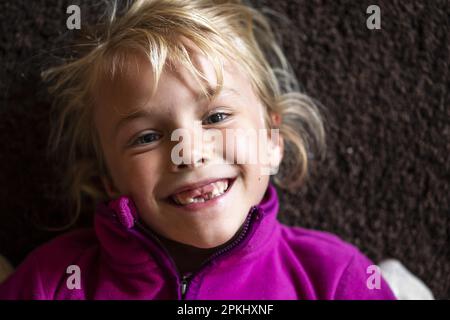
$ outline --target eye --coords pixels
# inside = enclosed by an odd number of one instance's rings
[[[158,140],[161,138],[161,134],[154,132],[148,132],[150,133],[146,133],[138,137],[132,144],[133,146],[137,145],[148,144]]]
[[[203,124],[211,124],[218,123],[223,121],[230,116],[229,115],[229,114],[221,112],[217,112],[208,116],[203,122]]]

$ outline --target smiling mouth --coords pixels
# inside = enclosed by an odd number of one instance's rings
[[[179,206],[186,206],[195,203],[204,203],[219,197],[225,194],[231,187],[235,179],[224,178],[226,179],[217,180],[213,182],[203,186],[193,189],[177,193],[168,198],[175,204]]]

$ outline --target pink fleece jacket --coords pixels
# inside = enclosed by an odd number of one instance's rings
[[[240,234],[232,243],[214,254],[194,274],[180,275],[172,259],[153,232],[142,223],[138,213],[130,198],[124,197],[105,203],[98,203],[93,229],[83,229],[60,236],[32,252],[9,279],[0,286],[0,299],[395,299],[387,283],[372,270],[372,262],[353,246],[328,233],[283,225],[276,219],[278,212],[278,198],[275,188],[270,185],[261,203],[251,209]],[[79,275],[79,282],[74,280]]]

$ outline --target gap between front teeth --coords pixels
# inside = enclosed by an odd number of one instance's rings
[[[182,200],[177,196],[172,197],[176,203],[180,205],[187,205],[193,203],[202,203],[206,201],[210,200],[218,196],[223,194],[227,191],[228,187],[229,186],[228,181],[223,181],[225,182],[214,183],[214,189],[212,192],[206,193],[203,195],[193,198],[186,198]]]

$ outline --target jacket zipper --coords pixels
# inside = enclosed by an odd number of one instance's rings
[[[158,238],[157,236],[153,234],[153,232],[140,223],[138,220],[135,220],[135,225],[142,231],[147,235],[151,236],[151,237],[165,253],[174,269],[175,269],[177,278],[177,282],[180,283],[180,278],[182,279],[186,276],[181,276],[181,274],[175,262],[169,252]],[[182,299],[183,297],[183,289],[182,285],[181,287]],[[183,282],[183,280],[181,280],[181,285]]]
[[[243,228],[240,234],[237,239],[236,239],[231,243],[218,251],[205,260],[200,266],[197,271],[187,274],[182,277],[181,288],[181,293],[182,299],[184,299],[189,286],[190,280],[199,273],[210,263],[214,260],[228,252],[239,244],[243,240],[246,235],[251,221],[253,217],[254,213],[257,209],[256,207],[252,207],[250,213],[246,219],[244,223]]]
[[[135,220],[135,225],[137,226],[148,235],[150,235],[163,250],[169,258],[170,261],[177,273],[177,277],[179,280],[179,291],[181,294],[181,299],[184,300],[189,286],[190,280],[201,271],[208,264],[219,257],[225,254],[235,247],[243,240],[246,235],[251,221],[257,208],[254,206],[251,210],[244,223],[243,228],[238,238],[228,245],[215,253],[205,260],[200,266],[196,272],[189,273],[182,275],[176,265],[173,259],[168,251],[158,238],[153,232],[142,225],[139,221]]]
[[[190,278],[191,274],[187,274],[182,276],[181,285],[181,295],[183,301],[187,292],[188,282]]]

